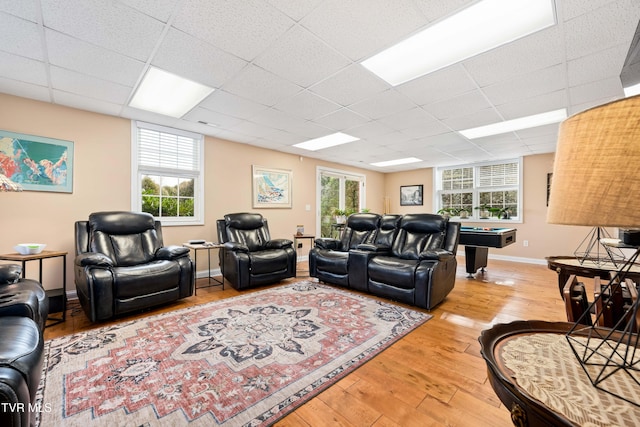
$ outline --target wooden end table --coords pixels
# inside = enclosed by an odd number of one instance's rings
[[[44,250],[38,254],[23,255],[18,253],[4,254],[0,255],[0,260],[9,261],[20,262],[22,266],[22,277],[26,279],[26,263],[30,261],[39,261],[39,283],[43,286],[42,280],[43,274],[43,260],[51,258],[61,257],[63,269],[62,276],[62,287],[45,290],[50,302],[54,301],[59,298],[61,299],[61,306],[62,312],[61,317],[48,317],[47,320],[53,322],[46,324],[46,328],[66,321],[66,308],[67,304],[66,289],[66,257],[69,252]]]

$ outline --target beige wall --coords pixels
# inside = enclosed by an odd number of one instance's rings
[[[73,225],[76,220],[86,219],[91,212],[103,210],[130,210],[130,174],[131,124],[128,120],[0,94],[0,129],[67,140],[74,142],[74,188],[71,194],[42,192],[0,193],[2,234],[0,241],[0,253],[11,253],[15,244],[25,242],[48,243],[48,249],[67,251],[67,288],[73,290],[73,258],[74,252]],[[180,244],[190,239],[216,240],[215,220],[230,212],[255,211],[251,206],[251,164],[293,170],[293,209],[257,209],[268,218],[273,237],[292,237],[296,224],[304,224],[306,232],[315,233],[316,198],[315,193],[316,169],[318,165],[366,175],[366,206],[373,212],[384,212],[384,200],[388,197],[390,213],[433,212],[433,170],[429,168],[405,172],[384,174],[207,137],[205,141],[205,226],[164,227],[165,244]],[[552,171],[553,154],[527,156],[524,160],[524,221],[520,223],[504,221],[489,223],[493,226],[510,226],[518,229],[517,243],[503,249],[490,251],[490,256],[505,257],[541,263],[547,255],[570,255],[588,232],[589,228],[546,225],[546,174]],[[424,185],[424,206],[401,206],[399,201],[400,185]],[[55,287],[61,276],[62,263],[50,259],[45,266],[44,287]],[[37,263],[28,263],[28,277],[37,277]],[[307,239],[300,255],[306,254],[309,243]],[[523,247],[523,240],[528,240],[529,246]],[[214,253],[213,264],[218,267]]]
[[[26,242],[46,243],[49,250],[67,251],[67,285],[69,290],[73,290],[74,221],[87,218],[91,212],[103,210],[130,210],[131,167],[130,163],[131,137],[131,124],[128,120],[0,94],[0,129],[15,132],[74,141],[74,186],[72,194],[42,192],[0,193],[2,234],[0,241],[0,253],[12,253],[14,244]],[[379,189],[384,188],[384,174],[231,142],[209,137],[205,138],[205,225],[199,226],[163,227],[165,244],[180,244],[190,239],[202,238],[216,241],[215,220],[230,212],[258,211],[268,218],[272,236],[292,238],[298,224],[304,224],[307,232],[314,233],[316,208],[315,191],[316,169],[318,165],[366,175],[366,205],[374,212],[382,212],[382,199]],[[254,210],[251,204],[251,168],[252,164],[293,170],[293,208]],[[56,288],[63,271],[61,259],[45,261],[43,285],[48,288]],[[29,262],[27,266],[27,277],[38,278],[37,262]],[[301,255],[308,251],[309,241],[305,240]],[[217,268],[217,256],[213,250],[212,264]]]
[[[554,155],[550,154],[526,156],[523,161],[524,203],[523,221],[499,220],[476,222],[464,222],[462,225],[517,228],[516,243],[501,249],[489,249],[490,257],[503,258],[519,258],[523,261],[544,263],[544,257],[556,255],[571,255],[591,229],[587,227],[582,227],[551,225],[546,223],[546,174],[552,172]],[[385,194],[389,196],[391,201],[391,213],[433,212],[433,168],[387,174],[385,178]],[[424,184],[424,206],[420,207],[412,206],[399,206],[400,185]],[[527,248],[522,244],[525,240],[529,241]],[[459,253],[463,253],[463,247]]]

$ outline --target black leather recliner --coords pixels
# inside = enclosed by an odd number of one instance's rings
[[[193,294],[195,279],[194,265],[190,257],[188,248],[175,245],[164,247],[161,224],[148,213],[124,212],[117,211],[92,213],[87,221],[78,221],[75,225],[76,255],[74,268],[76,287],[79,301],[89,319],[94,322],[109,319],[122,314],[136,311],[188,297]]]
[[[296,265],[297,257],[292,240],[284,239],[271,239],[267,220],[257,213],[234,213],[225,215],[224,219],[217,220],[217,226],[218,240],[225,245],[219,252],[221,270],[224,277],[234,288],[239,290],[274,283],[284,279],[296,276]]]
[[[349,286],[349,251],[357,248],[359,244],[373,243],[379,228],[381,216],[374,213],[357,213],[349,216],[340,239],[326,238],[319,238],[315,240],[315,247],[309,251],[309,273],[311,277],[315,277],[322,281],[347,287]]]
[[[431,309],[441,302],[454,287],[457,264],[455,256],[458,244],[460,223],[451,222],[439,215],[429,214],[407,214],[402,217],[390,254],[374,256],[368,261],[367,272],[367,288],[370,293],[427,309]]]
[[[44,324],[48,315],[48,298],[39,283],[32,280],[20,278],[22,268],[18,265],[6,264],[0,266],[0,426],[28,426],[34,423],[35,415],[30,412],[30,407],[35,401],[42,371],[44,340],[42,335]]]

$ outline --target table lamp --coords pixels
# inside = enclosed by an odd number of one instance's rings
[[[11,180],[7,177],[4,174],[0,173],[0,192],[16,192],[23,191],[23,189],[21,185]]]
[[[547,218],[547,223],[601,227],[637,228],[640,224],[640,95],[601,105],[567,118],[560,126],[555,158]],[[601,327],[598,318],[591,327],[583,325],[580,318],[566,336],[580,364],[595,387],[639,406],[640,399],[623,392],[613,384],[618,376],[625,376],[624,380],[640,388],[640,353],[636,352],[638,344],[638,326],[636,322],[640,300],[636,298],[629,306],[619,323],[612,328]],[[591,316],[598,301],[606,307],[610,297],[622,289],[628,270],[638,257],[640,249],[636,248],[634,254],[612,273],[612,277],[584,315]]]

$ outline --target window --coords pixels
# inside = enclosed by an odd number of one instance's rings
[[[149,213],[166,225],[184,225],[203,224],[203,155],[204,141],[202,135],[141,122],[132,123],[132,189],[132,209]]]
[[[470,218],[476,219],[493,217],[498,218],[508,217],[514,219],[521,219],[521,160],[513,160],[493,163],[487,163],[457,167],[437,168],[436,173],[436,190],[437,198],[436,205],[439,212],[448,212],[454,216],[462,216],[461,211],[466,211]]]
[[[337,170],[329,169],[318,167],[317,172],[318,185],[317,190],[317,198],[320,208],[317,220],[318,228],[315,232],[322,237],[336,237],[340,228],[336,228],[335,219],[339,212],[346,216],[356,212],[360,212],[365,205],[365,176],[345,172]]]

